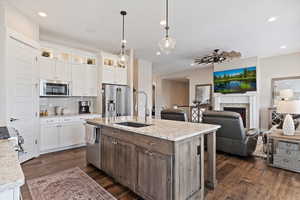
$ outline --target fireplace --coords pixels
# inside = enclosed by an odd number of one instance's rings
[[[247,126],[247,109],[243,107],[223,107],[224,112],[225,111],[228,111],[235,112],[240,114],[243,122],[244,127],[246,128]]]
[[[225,110],[224,107],[235,108],[240,109],[241,108],[246,110],[246,115],[245,120],[243,119],[244,124],[247,125],[244,127],[248,129],[255,128],[259,128],[259,117],[258,96],[256,92],[252,93],[248,92],[249,93],[241,94],[225,94],[227,95],[216,93],[214,95],[214,102],[213,106],[214,110],[218,110],[220,111]],[[233,111],[240,113],[243,117],[243,114],[238,111],[234,110]]]

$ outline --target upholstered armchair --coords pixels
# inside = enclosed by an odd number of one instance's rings
[[[188,121],[188,119],[187,115],[185,111],[180,109],[166,109],[161,111],[161,119],[171,120],[182,121]]]
[[[216,146],[217,150],[228,153],[241,156],[248,156],[252,154],[255,150],[257,143],[258,134],[259,134],[258,130],[254,129],[249,130],[245,130],[242,119],[239,113],[222,111],[207,111],[203,113],[203,123],[216,124],[221,125],[221,128],[217,131],[216,138]]]

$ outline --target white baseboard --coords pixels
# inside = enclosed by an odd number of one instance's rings
[[[82,147],[87,145],[85,144],[80,144],[78,145],[74,145],[60,148],[52,149],[44,151],[41,151],[40,154],[41,155],[45,154],[50,153],[61,151],[68,150],[68,149],[72,149]]]

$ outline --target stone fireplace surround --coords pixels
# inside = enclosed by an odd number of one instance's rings
[[[225,107],[238,107],[236,108],[244,107],[246,108],[246,112],[247,128],[251,129],[252,128],[259,128],[259,115],[258,100],[258,96],[256,92],[246,92],[248,93],[238,94],[225,94],[215,93],[214,96],[214,101],[213,106],[214,110],[218,110],[222,111]]]

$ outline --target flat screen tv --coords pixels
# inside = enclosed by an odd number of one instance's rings
[[[257,83],[256,74],[257,76],[256,70],[256,66],[251,67],[221,71],[214,72],[214,92],[219,93],[244,93],[248,91],[256,91],[257,89]]]

